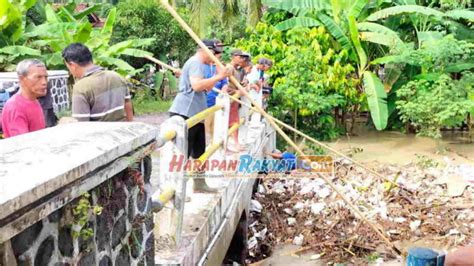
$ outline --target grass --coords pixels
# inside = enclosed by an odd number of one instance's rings
[[[162,101],[164,100],[156,100],[142,99],[144,100],[133,101],[134,111],[135,111],[135,115],[140,115],[158,113],[167,112],[172,104],[172,100]]]

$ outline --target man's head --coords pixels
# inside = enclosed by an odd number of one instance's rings
[[[91,51],[84,45],[80,43],[74,43],[63,49],[62,56],[65,62],[66,66],[74,77],[78,78],[82,78],[85,72],[90,66],[93,62],[92,55]]]
[[[45,65],[42,61],[35,59],[27,59],[18,63],[16,70],[19,80],[20,86],[22,91],[27,97],[31,99],[35,99],[46,95],[47,91],[48,75],[47,70]]]
[[[258,61],[259,68],[264,71],[267,71],[272,67],[273,63],[271,59],[265,58],[260,58]]]
[[[245,68],[251,61],[251,57],[249,53],[243,52],[243,51],[239,49],[236,49],[231,52],[232,60],[231,64],[232,63],[235,66],[237,66],[241,68]]]
[[[203,42],[212,53],[219,59],[222,54],[224,45],[218,40],[216,39],[204,39]],[[202,49],[198,49],[198,52],[200,52],[205,64],[212,64],[213,62],[212,58],[205,53]]]

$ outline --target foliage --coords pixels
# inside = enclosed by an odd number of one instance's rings
[[[44,8],[36,12],[40,13],[44,13],[45,19],[44,23],[37,25],[32,24],[28,21],[23,20],[22,24],[28,24],[27,28],[22,28],[18,38],[11,37],[10,40],[15,41],[11,45],[4,47],[0,50],[0,68],[8,70],[13,70],[14,64],[25,57],[38,57],[45,61],[49,69],[64,68],[63,61],[61,54],[62,50],[70,44],[76,42],[81,42],[88,46],[91,50],[93,54],[95,62],[100,65],[111,68],[124,75],[129,74],[133,75],[137,70],[119,57],[126,55],[137,57],[141,57],[152,54],[140,49],[152,43],[154,39],[128,39],[122,42],[111,45],[110,40],[116,17],[116,9],[112,8],[109,13],[103,28],[93,28],[86,16],[92,12],[98,10],[99,6],[92,6],[80,12],[75,12],[76,3],[70,3],[59,7],[55,10],[51,5],[38,5],[34,8]],[[26,20],[26,15],[21,17]],[[26,9],[22,11],[26,14]]]
[[[142,38],[153,38],[154,40],[147,48],[154,56],[164,61],[177,60],[182,63],[190,56],[194,53],[196,46],[194,42],[165,9],[161,7],[157,1],[149,0],[126,0],[118,4],[117,9],[117,20],[114,26],[114,30],[112,38],[112,43],[118,43],[129,39]],[[142,68],[145,62],[144,59],[137,59],[127,58],[133,66]],[[187,14],[183,17],[187,19]],[[182,16],[184,12],[180,12]]]
[[[457,39],[473,41],[474,37],[472,26],[474,19],[474,11],[467,9],[471,6],[464,2],[446,0],[430,1],[429,6],[418,5],[412,0],[399,1],[395,4],[388,1],[369,1],[365,0],[349,1],[340,0],[322,1],[299,1],[265,0],[264,3],[274,8],[290,12],[293,16],[274,24],[279,30],[286,30],[297,27],[314,26],[323,25],[332,36],[338,45],[348,50],[349,56],[353,63],[358,65],[358,76],[364,79],[364,86],[372,119],[377,129],[384,129],[388,123],[388,118],[393,113],[397,93],[391,93],[388,99],[384,91],[389,92],[399,80],[406,82],[414,78],[435,80],[442,73],[457,73],[472,68],[474,64],[470,53],[466,52],[465,45],[452,46],[448,39],[443,43],[431,44],[443,39],[446,34],[452,33]],[[457,54],[443,64],[440,60],[446,53]],[[417,43],[415,47],[412,42]]]
[[[417,159],[416,164],[419,167],[423,169],[431,168],[432,167],[438,167],[439,163],[437,162],[425,155],[419,154],[415,154]]]
[[[461,124],[464,120],[466,115],[474,106],[474,101],[467,98],[467,94],[472,93],[473,76],[472,72],[466,72],[460,80],[454,80],[449,76],[445,74],[441,75],[436,81],[431,81],[422,79],[409,82],[397,91],[397,95],[399,99],[396,104],[401,116],[402,121],[409,123],[418,128],[420,135],[441,138],[440,129],[445,126],[450,128]]]
[[[356,89],[359,81],[356,77],[354,67],[348,63],[348,54],[346,50],[335,51],[332,47],[332,39],[323,27],[310,29],[306,28],[297,28],[283,33],[265,24],[258,24],[255,30],[248,39],[238,41],[236,46],[257,55],[266,56],[274,59],[275,63],[270,71],[273,81],[274,90],[270,112],[290,124],[294,124],[309,134],[322,139],[329,139],[337,137],[339,130],[333,114],[335,107],[348,110],[355,104],[360,103],[363,99]]]
[[[90,215],[92,214],[96,215],[100,215],[102,211],[102,207],[97,205],[93,206],[90,203],[90,194],[86,192],[81,197],[78,201],[76,206],[72,209],[72,213],[74,218],[74,223],[71,231],[73,238],[78,238],[80,237],[85,240],[93,236],[93,229],[86,226],[89,220]]]
[[[474,45],[473,43],[461,40],[456,40],[451,34],[441,39],[424,43],[421,48],[417,49],[406,47],[398,53],[374,60],[372,63],[389,63],[406,64],[419,67],[421,74],[432,73],[460,72],[469,69],[474,68]]]
[[[226,27],[232,31],[238,28],[242,28],[243,24],[239,24],[244,17],[248,26],[255,26],[259,21],[262,16],[262,0],[221,0],[217,1],[213,0],[196,0],[194,1],[184,1],[177,6],[190,10],[191,11],[189,23],[195,32],[202,37],[210,36],[209,32],[214,28],[218,27]]]
[[[136,115],[142,115],[147,114],[167,112],[171,106],[172,101],[168,100],[163,100],[159,99],[156,95],[151,94],[151,90],[144,89],[138,90],[134,96],[133,101],[133,105],[134,111]]]
[[[349,1],[343,1],[339,0],[331,1],[287,1],[267,0],[266,3],[273,7],[288,11],[292,13],[294,17],[278,23],[276,27],[281,30],[286,30],[290,28],[321,25],[325,27],[328,33],[332,36],[335,41],[333,44],[337,50],[340,47],[346,50],[349,58],[353,63],[358,65],[357,76],[364,79],[363,85],[368,99],[368,105],[372,119],[378,130],[382,130],[386,127],[389,114],[388,111],[385,92],[380,91],[380,86],[381,82],[378,76],[369,71],[368,59],[374,56],[367,53],[360,41],[372,41],[377,40],[377,42],[389,46],[396,46],[394,40],[398,40],[390,30],[380,25],[375,26],[366,24],[364,29],[371,29],[375,28],[379,33],[365,32],[359,33],[358,18],[363,17],[362,12],[369,4],[367,0]],[[380,33],[380,32],[391,32],[391,39]]]

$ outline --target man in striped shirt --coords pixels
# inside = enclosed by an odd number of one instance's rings
[[[130,93],[126,82],[120,75],[115,72],[106,70],[99,66],[93,64],[92,55],[89,49],[81,43],[74,43],[65,48],[62,53],[63,58],[67,67],[76,80],[73,88],[72,99],[72,117],[80,121],[133,121],[133,112]]]

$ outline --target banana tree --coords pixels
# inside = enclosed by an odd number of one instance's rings
[[[0,71],[13,71],[15,68],[15,63],[26,57],[38,57],[41,53],[39,50],[28,47],[24,45],[22,40],[26,25],[25,25],[24,20],[27,10],[35,4],[36,0],[21,1],[15,0],[0,0]]]
[[[357,65],[358,75],[363,81],[364,90],[366,94],[369,108],[375,127],[379,130],[383,130],[387,125],[388,116],[387,99],[387,95],[382,82],[376,75],[369,70],[368,60],[371,59],[371,55],[368,56],[361,42],[361,41],[372,41],[381,44],[385,44],[391,47],[396,47],[398,42],[402,42],[394,32],[388,37],[382,33],[391,31],[381,25],[365,25],[359,26],[357,20],[362,14],[363,9],[368,7],[369,1],[367,0],[345,1],[341,0],[326,0],[320,1],[316,0],[298,1],[266,0],[263,4],[291,12],[297,16],[280,23],[275,27],[281,30],[283,30],[299,26],[324,26],[336,41],[339,46],[349,51],[349,56]],[[372,31],[359,32],[359,29]],[[307,14],[316,14],[313,16],[307,16]]]
[[[374,124],[378,130],[385,129],[389,115],[386,98],[393,85],[399,77],[404,63],[399,61],[397,65],[389,61],[384,65],[385,75],[383,83],[372,70],[381,61],[375,58],[381,51],[383,55],[387,53],[399,53],[406,48],[410,48],[413,44],[405,43],[396,31],[375,22],[394,16],[409,15],[416,32],[419,45],[424,42],[440,39],[444,36],[438,31],[432,31],[432,20],[440,21],[445,20],[449,21],[448,25],[454,25],[465,30],[465,26],[456,21],[463,20],[474,21],[474,11],[465,10],[454,10],[443,13],[432,8],[416,5],[415,0],[405,0],[398,6],[385,8],[377,11],[381,7],[372,5],[368,0],[349,1],[345,0],[310,0],[302,1],[264,0],[265,5],[285,10],[294,14],[293,18],[280,23],[275,27],[281,30],[285,30],[299,26],[307,27],[323,25],[341,47],[350,51],[350,57],[358,66],[358,74],[363,80],[364,89],[366,93],[370,112]],[[372,52],[366,44],[365,46],[360,42],[369,42],[385,48],[379,49],[377,54]]]
[[[95,62],[100,65],[110,67],[124,75],[128,74],[132,75],[138,71],[121,58],[122,55],[137,57],[153,56],[147,51],[140,49],[151,44],[154,39],[131,39],[111,45],[110,41],[116,17],[116,8],[110,10],[103,28],[93,28],[91,24],[87,19],[87,14],[94,11],[97,8],[91,7],[79,13],[74,13],[75,5],[76,4],[72,3],[62,7],[55,11],[50,5],[45,5],[46,23],[33,27],[29,32],[25,34],[29,39],[29,45],[34,48],[43,50],[42,56],[49,68],[63,67],[63,60],[61,54],[62,50],[70,44],[77,42],[83,43],[90,48],[93,54]]]

